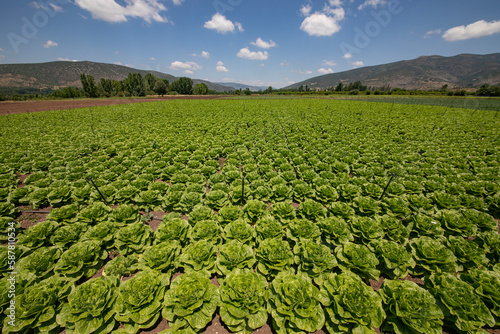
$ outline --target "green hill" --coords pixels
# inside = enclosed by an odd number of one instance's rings
[[[122,80],[126,78],[130,72],[137,72],[143,75],[150,73],[160,78],[169,80],[171,83],[179,78],[168,74],[155,71],[140,70],[120,65],[83,61],[77,62],[57,61],[55,62],[24,64],[0,64],[0,87],[29,87],[39,89],[43,89],[47,88],[56,89],[69,86],[81,87],[80,74],[83,73],[91,75],[98,81],[102,78],[117,80]],[[202,80],[193,79],[194,84],[201,83],[205,83],[209,89],[221,92],[235,90],[229,86],[225,86]]]
[[[475,88],[485,83],[494,84],[500,84],[500,53],[484,55],[464,54],[451,57],[435,56],[422,56],[415,59],[374,66],[369,66],[347,71],[314,77],[289,86],[284,89],[297,89],[301,86],[307,86],[312,89],[324,89],[337,86],[339,82],[346,84],[361,81],[363,85],[379,88],[389,86],[393,88],[417,89],[426,90],[438,89],[446,84],[451,88]]]

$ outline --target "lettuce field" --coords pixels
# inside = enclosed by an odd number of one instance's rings
[[[500,117],[497,111],[456,109],[449,107],[309,99],[246,100],[171,101],[0,116],[0,283],[1,333],[138,333],[154,330],[165,318],[168,325],[161,333],[203,333],[217,317],[227,332],[248,333],[267,329],[267,333],[400,333],[498,333],[500,329]]]

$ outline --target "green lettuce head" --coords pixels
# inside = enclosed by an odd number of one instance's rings
[[[261,327],[266,323],[268,316],[267,309],[266,311],[268,296],[268,283],[264,277],[248,269],[235,269],[223,280],[219,289],[221,301],[220,310],[220,315],[222,322],[224,322],[231,332],[245,333],[249,334]]]
[[[415,333],[428,334],[441,334],[444,315],[431,293],[427,290],[410,281],[394,280],[385,280],[381,290],[379,290],[383,300],[385,310],[387,314],[387,318],[382,327],[383,331],[393,332],[397,334]]]
[[[363,282],[361,278],[350,272],[339,274],[330,274],[325,276],[323,284],[320,291],[320,300],[323,305],[327,316],[325,324],[329,333],[356,333],[375,334],[374,328],[380,327],[386,316],[385,312],[382,306],[382,297],[369,286]]]
[[[280,272],[270,285],[270,297],[268,305],[268,311],[271,315],[273,320],[272,325],[274,330],[279,334],[286,334],[307,332],[311,333],[321,329],[325,322],[325,315],[320,303],[320,294],[318,289],[313,284],[310,278],[304,273],[295,274],[288,272]]]
[[[166,292],[164,300],[164,307],[162,313],[163,317],[168,320],[172,332],[184,330],[191,330],[194,332],[201,332],[211,321],[219,303],[219,290],[210,281],[206,273],[191,271],[175,278],[172,283],[170,289]]]
[[[98,278],[92,279],[80,285],[69,294],[68,301],[57,315],[56,320],[61,327],[65,327],[67,334],[110,333],[116,326],[114,305],[117,297],[117,288],[118,280],[104,276]]]

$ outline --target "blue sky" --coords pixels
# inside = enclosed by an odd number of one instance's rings
[[[307,0],[292,1],[276,0],[74,0],[8,0],[3,3],[0,15],[0,63],[30,63],[63,60],[69,61],[82,60],[120,64],[142,69],[152,69],[178,76],[186,76],[218,82],[231,81],[278,88],[318,75],[419,57],[423,55],[437,55],[450,56],[462,53],[486,54],[500,52],[500,1],[496,0]]]

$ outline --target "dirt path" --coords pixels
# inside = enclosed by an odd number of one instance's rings
[[[0,102],[0,115],[23,113],[53,110],[61,110],[77,108],[82,108],[98,106],[103,106],[121,104],[138,103],[160,101],[166,101],[180,99],[217,99],[223,97],[218,95],[196,96],[180,96],[169,96],[153,98],[121,98],[78,100],[56,100],[52,101],[48,100],[38,101],[8,101]]]

